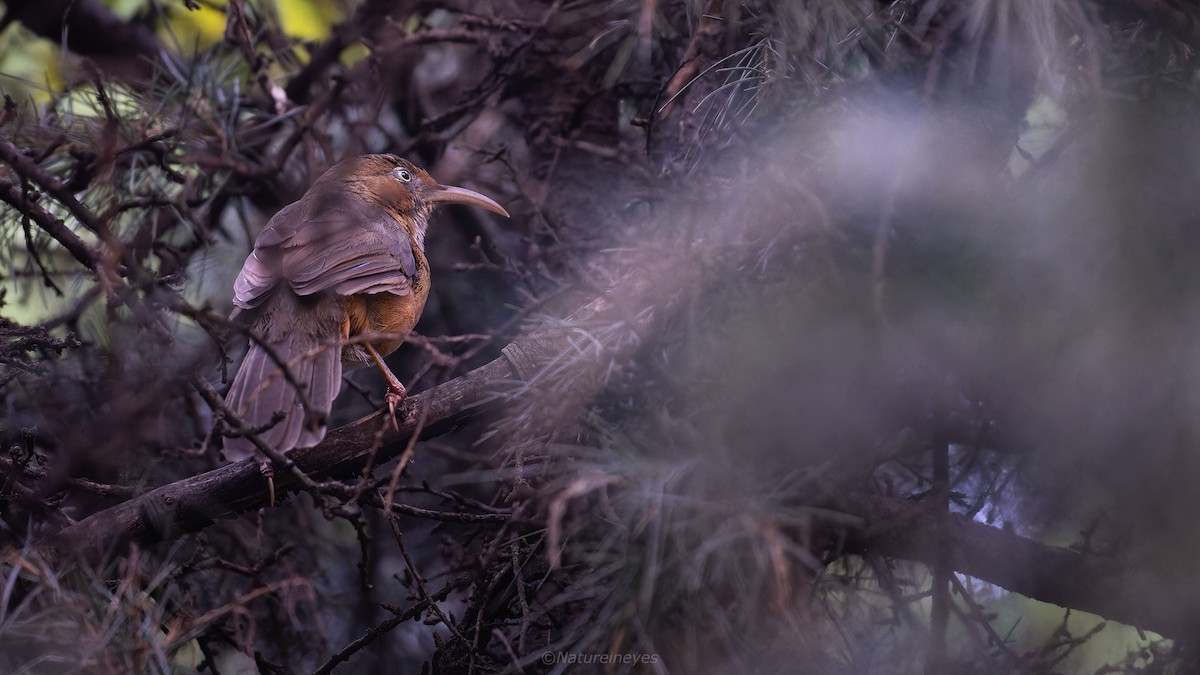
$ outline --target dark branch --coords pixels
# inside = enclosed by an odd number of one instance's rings
[[[1160,579],[1139,571],[1129,561],[1095,556],[1044,544],[957,514],[946,514],[944,533],[923,504],[859,495],[838,506],[841,510],[862,517],[869,525],[851,536],[849,549],[935,564],[943,554],[951,569],[1034,599],[1068,608],[1090,612],[1109,619],[1176,638],[1192,635],[1200,622],[1200,589],[1193,579]]]
[[[286,90],[287,98],[296,103],[302,104],[308,101],[309,90],[313,82],[322,77],[326,69],[337,62],[342,52],[349,46],[371,31],[373,27],[384,24],[384,19],[396,3],[395,0],[368,0],[360,5],[351,19],[338,25],[334,28],[331,36],[312,53],[309,63],[289,81]]]
[[[9,0],[6,4],[7,10],[0,24],[0,32],[14,21],[19,22],[32,32],[56,43],[64,41],[68,49],[78,54],[103,60],[108,67],[116,66],[127,75],[146,75],[149,71],[147,60],[157,58],[161,47],[152,30],[145,25],[124,21],[101,2],[94,0]]]
[[[101,240],[113,250],[114,254],[119,254],[119,242],[106,223],[86,206],[78,201],[70,189],[55,177],[44,170],[35,162],[9,141],[0,139],[0,160],[10,165],[18,175],[35,184],[65,207],[87,228],[99,236]]]
[[[97,265],[97,253],[73,232],[59,219],[55,217],[38,204],[28,199],[25,192],[8,181],[0,181],[0,199],[7,203],[30,218],[41,228],[62,245],[76,260],[89,269],[95,270]]]

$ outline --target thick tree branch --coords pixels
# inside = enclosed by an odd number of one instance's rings
[[[943,532],[923,504],[880,497],[857,495],[837,507],[864,519],[866,526],[850,535],[847,546],[850,551],[870,551],[889,556],[934,564],[944,555],[950,569],[1037,600],[1096,614],[1102,617],[1176,638],[1192,635],[1200,624],[1200,589],[1193,579],[1163,579],[1120,558],[1099,557],[1041,543],[957,514],[947,514]]]
[[[217,519],[268,506],[267,486],[253,458],[157,488],[132,500],[97,513],[54,535],[48,546],[61,552],[74,548],[90,560],[98,560],[135,542],[145,545],[174,538],[183,533],[203,529]],[[442,432],[468,409],[498,395],[495,387],[516,375],[507,358],[500,358],[463,376],[410,398],[396,432],[384,419],[382,411],[331,431],[317,447],[297,450],[290,456],[305,473],[313,476],[346,475],[365,464],[382,426],[384,428],[376,462],[392,457],[414,431],[421,407],[429,410],[423,436],[433,436]],[[283,492],[296,489],[300,480],[288,472],[275,475],[276,490]]]
[[[123,21],[103,3],[95,0],[8,0],[6,11],[0,23],[0,32],[14,21],[22,23],[31,31],[56,43],[65,42],[67,48],[78,54],[102,60],[109,71],[115,66],[126,76],[144,76],[150,72],[149,61],[157,59],[161,48],[152,30],[145,25]]]
[[[334,430],[316,447],[296,450],[289,456],[302,471],[313,477],[345,476],[359,472],[372,460],[376,466],[400,453],[419,426],[422,439],[438,435],[462,420],[502,405],[541,369],[561,362],[556,356],[584,351],[596,341],[579,329],[582,324],[626,325],[631,332],[647,330],[656,313],[643,311],[662,288],[646,277],[631,274],[609,293],[580,309],[561,327],[536,332],[509,345],[503,350],[504,356],[455,379],[408,399],[395,430],[380,411]],[[218,519],[269,505],[268,488],[255,460],[249,459],[157,488],[129,501],[94,514],[52,536],[43,549],[51,557],[73,549],[94,562],[135,542],[145,545],[175,538],[184,533],[202,529]],[[611,359],[632,345],[621,341],[584,366],[602,370]],[[281,471],[275,477],[275,489],[282,493],[299,488],[297,476]],[[685,284],[691,275],[681,274],[678,278]],[[609,297],[622,299],[620,303],[610,302]]]

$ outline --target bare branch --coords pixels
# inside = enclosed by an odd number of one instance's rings
[[[0,199],[27,215],[40,227],[63,246],[76,260],[89,269],[96,270],[98,253],[73,232],[59,219],[53,216],[40,205],[29,199],[21,189],[7,181],[0,181]]]

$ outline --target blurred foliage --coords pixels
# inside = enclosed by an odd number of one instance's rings
[[[144,21],[152,25],[163,44],[180,54],[190,54],[209,50],[224,38],[228,3],[220,0],[187,3],[158,0],[102,0],[119,17],[128,21]],[[0,33],[0,91],[25,104],[39,106],[50,101],[67,86],[60,49],[53,41],[33,35],[19,24]],[[253,0],[245,4],[248,10],[268,18],[285,37],[300,41],[324,40],[345,12],[345,3],[338,0]]]
[[[62,90],[66,83],[62,76],[61,56],[60,51],[52,42],[33,36],[20,25],[8,27],[0,36],[0,91],[27,105],[36,105],[49,100],[53,92]]]

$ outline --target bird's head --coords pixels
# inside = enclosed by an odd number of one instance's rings
[[[433,208],[441,204],[462,204],[480,207],[509,218],[508,212],[494,200],[482,194],[465,188],[438,184],[426,171],[407,160],[390,154],[372,154],[346,159],[329,169],[314,185],[325,184],[331,187],[347,189],[412,223],[422,234],[428,217]]]

